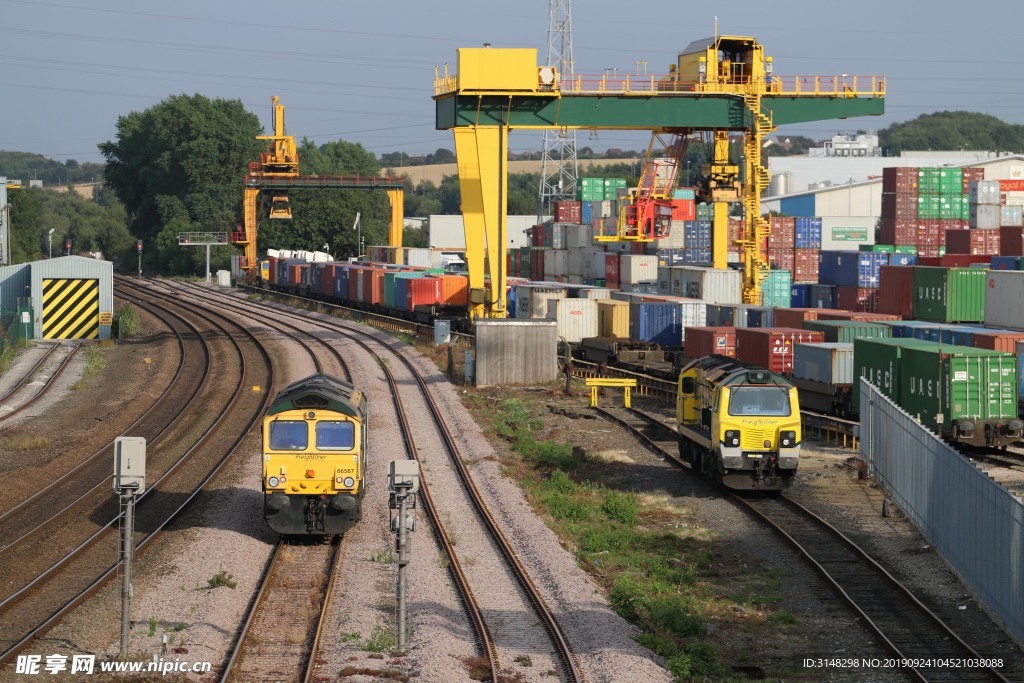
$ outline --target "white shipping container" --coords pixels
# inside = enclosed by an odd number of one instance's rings
[[[991,229],[996,229],[1000,227],[1001,211],[1001,206],[997,204],[969,204],[969,219],[968,223],[970,228]]]
[[[569,275],[567,279],[569,284],[578,285],[582,285],[583,281],[582,277],[578,275]]]
[[[595,300],[605,300],[609,299],[612,292],[609,288],[593,286],[585,286],[578,291],[577,296],[579,298],[585,298]]]
[[[742,303],[742,273],[734,269],[720,269],[683,266],[675,266],[681,281],[678,295],[701,300],[711,303],[728,304],[735,304]]]
[[[406,251],[405,258],[406,265],[421,267],[430,267],[435,265],[431,263],[431,249],[427,248],[410,248]]]
[[[987,275],[984,322],[987,326],[1020,330],[1024,329],[1024,271],[1018,271],[988,270]]]
[[[625,285],[647,283],[656,284],[658,280],[658,259],[655,255],[623,254],[620,259],[620,284]]]
[[[826,384],[853,384],[854,351],[852,343],[801,343],[794,346],[793,357],[793,376],[800,378]]]
[[[1002,204],[1010,206],[1024,206],[1024,192],[1018,191],[1013,191],[1009,192],[1003,193],[1003,199]]]
[[[597,336],[598,324],[597,301],[592,299],[554,299],[547,302],[547,317],[556,321],[557,333],[559,337],[570,343],[579,343],[583,338]]]
[[[573,275],[580,275],[586,277],[586,265],[585,250],[581,248],[568,248],[567,265],[568,274]]]
[[[998,180],[979,180],[970,182],[968,196],[970,204],[999,204],[1000,198],[1000,184]]]
[[[669,235],[652,243],[656,249],[680,249],[685,248],[685,238],[684,221],[678,220],[672,220],[670,223],[670,230]]]
[[[1016,205],[1001,206],[1001,216],[1000,221],[1002,226],[1008,226],[1019,227],[1024,226],[1024,206]]]
[[[546,285],[521,285],[516,285],[516,318],[544,318],[547,314],[547,302],[550,300],[564,298],[568,295],[565,287]]]
[[[582,250],[580,254],[583,263],[582,274],[585,279],[600,279],[606,277],[605,262],[606,253],[601,249],[592,248],[590,249]]]
[[[544,251],[544,271],[545,277],[564,277],[569,275],[569,267],[568,252],[565,250],[559,250],[553,249]]]

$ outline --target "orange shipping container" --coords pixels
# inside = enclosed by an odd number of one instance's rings
[[[779,327],[794,328],[802,329],[804,320],[815,320],[819,319],[819,313],[826,309],[812,308],[774,308],[774,324]]]
[[[435,276],[441,281],[441,303],[454,306],[463,306],[468,304],[468,278],[463,275],[453,275],[447,274]]]

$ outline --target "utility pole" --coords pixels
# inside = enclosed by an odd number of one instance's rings
[[[538,205],[538,224],[542,221],[545,214],[553,212],[553,201],[574,198],[577,189],[578,169],[575,131],[545,129],[544,134]],[[547,55],[545,66],[553,66],[557,69],[555,87],[573,83],[574,65],[572,45],[570,0],[549,0]]]
[[[414,460],[396,460],[389,463],[389,507],[398,511],[397,516],[391,519],[391,529],[396,535],[396,545],[398,569],[396,580],[396,597],[397,605],[398,651],[405,652],[407,631],[406,618],[406,568],[411,558],[411,539],[408,534],[414,531],[415,519],[411,512],[415,507],[416,494],[419,489],[419,471],[418,462]]]
[[[118,437],[115,441],[115,455],[113,485],[122,507],[120,543],[120,562],[122,572],[120,654],[120,659],[124,660],[128,658],[130,623],[130,604],[133,596],[132,579],[132,564],[134,553],[134,513],[136,498],[145,491],[146,441],[143,437]]]

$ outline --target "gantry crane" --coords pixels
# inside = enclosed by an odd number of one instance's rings
[[[248,174],[244,178],[243,219],[242,231],[231,232],[231,243],[243,247],[245,254],[241,266],[251,281],[258,275],[257,245],[258,219],[261,212],[260,201],[261,193],[268,192],[271,198],[269,219],[288,219],[292,217],[287,191],[294,189],[316,189],[383,190],[387,193],[391,207],[389,230],[389,245],[401,248],[404,210],[404,181],[400,178],[380,176],[304,176],[300,174],[299,157],[294,137],[285,134],[284,119],[284,107],[277,96],[273,96],[272,136],[256,136],[258,140],[270,140],[266,153],[261,153],[259,161],[250,162]]]
[[[715,267],[727,266],[728,203],[743,201],[746,228],[739,242],[745,253],[744,301],[758,303],[761,282],[769,265],[759,246],[768,233],[768,224],[760,215],[760,198],[770,175],[760,156],[764,137],[778,125],[884,113],[885,79],[877,76],[840,76],[780,77],[773,74],[772,61],[753,37],[717,36],[691,43],[665,75],[607,73],[591,77],[578,74],[564,81],[552,66],[537,65],[535,49],[460,48],[456,75],[448,73],[447,65],[435,75],[436,128],[454,130],[465,226],[473,317],[504,317],[507,172],[507,136],[510,129],[645,130],[686,136],[705,130],[713,149],[712,160],[704,170],[703,195],[716,204],[713,234],[713,258]],[[744,134],[743,168],[729,159],[730,133]],[[485,288],[484,261],[491,265],[491,288]]]

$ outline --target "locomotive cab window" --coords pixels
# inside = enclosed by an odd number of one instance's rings
[[[751,415],[774,416],[789,416],[791,412],[788,390],[784,387],[778,386],[738,386],[732,388],[729,403],[729,414],[734,416]]]
[[[270,450],[305,450],[308,446],[308,433],[306,421],[284,420],[274,420],[269,426]]]
[[[321,420],[316,425],[316,448],[322,450],[345,449],[352,449],[355,444],[355,430],[353,422],[343,421],[332,421]]]

